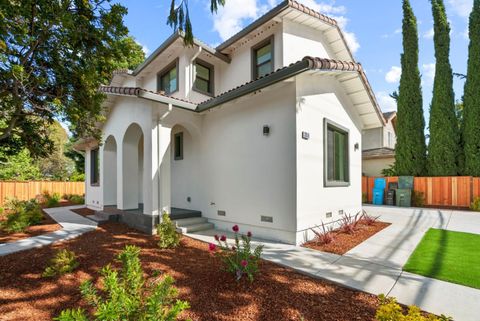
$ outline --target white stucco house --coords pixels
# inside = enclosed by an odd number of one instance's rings
[[[121,220],[146,232],[152,233],[162,211],[179,214],[192,213],[219,229],[229,229],[237,223],[243,231],[249,230],[259,237],[298,245],[312,236],[309,229],[323,222],[334,222],[343,213],[354,214],[361,210],[362,131],[383,126],[385,121],[362,67],[354,58],[336,21],[290,0],[283,2],[217,47],[211,48],[196,39],[193,47],[184,47],[182,34],[174,33],[134,71],[121,70],[115,73],[110,85],[100,88],[108,97],[105,103],[106,120],[101,126],[102,142],[84,139],[76,147],[86,151],[86,204],[101,211],[105,208],[122,210]]]
[[[397,114],[395,111],[384,113],[385,125],[377,128],[365,129],[362,135],[362,149],[362,173],[366,176],[383,176],[382,171],[389,168],[394,165],[395,161],[396,129],[396,124]]]

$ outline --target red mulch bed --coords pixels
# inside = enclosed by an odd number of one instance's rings
[[[58,224],[47,214],[43,211],[44,218],[40,224],[28,227],[26,229],[24,232],[8,233],[0,229],[0,244],[5,243],[17,241],[22,239],[40,235],[45,234],[56,231],[61,229],[62,227]],[[0,318],[1,321],[1,315]]]
[[[261,272],[253,283],[243,280],[237,283],[230,274],[221,270],[221,262],[209,252],[207,244],[184,237],[181,246],[172,250],[161,250],[157,247],[155,237],[144,235],[119,223],[108,222],[95,231],[87,233],[75,239],[40,248],[0,257],[0,320],[48,320],[58,315],[62,309],[81,307],[88,309],[86,302],[82,300],[78,287],[82,281],[93,278],[98,285],[99,269],[108,263],[129,243],[142,247],[141,258],[144,269],[149,276],[155,271],[162,271],[175,277],[181,299],[190,301],[191,308],[182,315],[184,319],[211,321],[248,320],[276,321],[283,320],[373,320],[378,301],[375,296],[341,287],[327,281],[311,278],[287,268],[265,261],[261,261]],[[51,279],[42,278],[41,273],[56,250],[64,248],[72,249],[79,257],[80,266],[74,273]]]
[[[83,216],[94,215],[95,213],[95,211],[91,209],[84,207],[85,208],[73,209],[71,211]]]
[[[321,251],[342,255],[346,253],[350,250],[375,234],[379,232],[390,225],[390,223],[381,222],[377,221],[372,225],[366,225],[365,223],[361,222],[357,225],[358,229],[354,234],[343,233],[337,230],[333,231],[334,235],[334,242],[327,244],[321,244],[318,240],[314,240],[304,243],[303,246],[309,248]]]

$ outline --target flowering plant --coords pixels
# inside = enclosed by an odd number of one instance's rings
[[[232,245],[229,244],[225,235],[220,235],[222,236],[215,235],[215,239],[218,245],[211,243],[209,245],[209,250],[216,253],[224,262],[226,271],[227,271],[235,275],[237,281],[239,281],[245,274],[251,282],[254,280],[254,276],[258,271],[258,265],[263,248],[263,245],[259,245],[253,250],[251,246],[251,241],[252,233],[248,232],[246,235],[240,234],[238,225],[234,225],[232,229],[235,234],[234,239],[236,244]],[[218,247],[220,251],[216,251]]]

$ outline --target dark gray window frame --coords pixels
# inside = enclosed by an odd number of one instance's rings
[[[169,73],[172,69],[176,68],[176,75],[177,73],[176,82],[176,90],[171,92],[164,92],[168,95],[170,95],[179,91],[179,83],[180,85],[179,76],[180,78],[179,69],[179,58],[178,58],[164,68],[158,73],[157,74],[157,92],[163,91],[164,90],[160,87],[162,86],[162,80],[161,82],[162,77]]]
[[[271,45],[271,62],[272,68],[271,72],[275,71],[275,56],[274,35],[271,35],[271,36],[261,41],[251,48],[251,72],[252,80],[254,80],[258,79],[258,73],[256,61],[256,54],[258,50],[265,46],[269,44]]]
[[[90,185],[93,186],[100,186],[100,165],[99,152],[99,148],[95,148],[95,149],[90,150]]]
[[[183,160],[184,154],[184,137],[183,132],[179,132],[174,134],[174,160]],[[177,137],[178,137],[180,142],[180,146],[177,146]],[[179,148],[179,154],[177,157],[177,148]]]
[[[350,133],[349,129],[338,124],[324,117],[323,127],[324,125],[324,140],[323,138],[324,146],[324,187],[346,187],[350,186]],[[328,129],[331,128],[337,131],[342,132],[347,135],[346,142],[347,140],[346,147],[346,154],[347,159],[346,174],[346,181],[332,181],[328,179]]]
[[[210,92],[207,92],[200,89],[196,88],[196,81],[197,75],[195,71],[195,78],[193,86],[193,90],[202,94],[209,96],[214,97],[215,88],[214,84],[215,82],[215,78],[214,73],[215,75],[215,70],[213,65],[205,61],[200,59],[196,59],[194,63],[202,66],[205,68],[209,69],[209,73],[210,77],[209,82]]]

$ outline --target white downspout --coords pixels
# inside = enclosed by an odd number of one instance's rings
[[[202,51],[202,47],[199,46],[198,50],[191,59],[190,62],[189,84],[190,88],[188,98],[191,99],[191,94],[193,89],[195,74],[194,76],[195,68],[194,62],[198,57]]]
[[[163,214],[163,210],[161,207],[161,177],[160,173],[161,159],[161,148],[160,131],[160,127],[162,122],[171,112],[173,108],[173,105],[169,102],[167,111],[157,119],[157,126],[156,130],[157,140],[157,169],[158,173],[157,178],[158,191],[157,200],[157,207],[159,211],[159,222],[161,222],[162,214]]]

